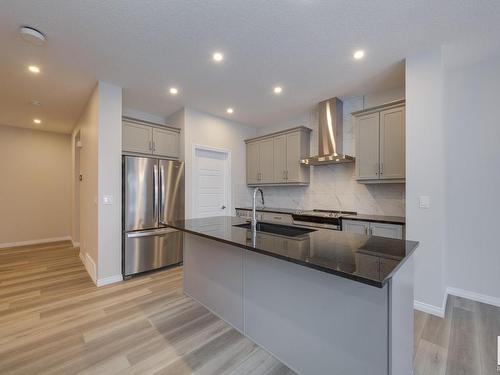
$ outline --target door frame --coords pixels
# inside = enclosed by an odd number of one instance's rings
[[[193,166],[191,174],[192,184],[192,194],[193,202],[191,210],[191,217],[197,217],[197,203],[198,201],[196,192],[198,191],[198,181],[196,173],[198,169],[198,161],[196,155],[196,151],[198,150],[215,152],[224,154],[226,155],[225,166],[225,176],[227,177],[225,185],[228,200],[226,208],[228,213],[228,216],[232,216],[232,206],[231,171],[231,150],[223,148],[219,148],[197,144],[192,144],[192,156]]]

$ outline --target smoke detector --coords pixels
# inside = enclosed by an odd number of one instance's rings
[[[20,33],[22,38],[26,41],[32,44],[39,46],[43,45],[45,43],[46,39],[45,35],[41,32],[31,27],[27,26],[24,26],[20,28]]]

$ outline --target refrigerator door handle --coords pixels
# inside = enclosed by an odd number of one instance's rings
[[[152,230],[135,232],[131,232],[126,234],[127,239],[128,238],[133,238],[144,237],[157,236],[172,233],[178,232],[178,230],[171,228],[162,228],[160,229]]]
[[[164,165],[160,163],[160,180],[159,184],[160,188],[159,201],[159,222],[162,226],[165,220],[164,216],[165,194],[165,174]]]
[[[156,225],[158,225],[158,213],[159,215],[158,200],[159,195],[158,188],[158,166],[156,163],[153,167],[153,182],[154,190],[153,188],[154,193],[153,202],[153,207],[154,213],[153,215]]]

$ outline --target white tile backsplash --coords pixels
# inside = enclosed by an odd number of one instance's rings
[[[318,208],[323,209],[336,209],[356,211],[360,213],[401,216],[405,215],[405,184],[370,184],[359,184],[354,178],[354,164],[342,164],[340,165],[328,165],[312,167],[311,174],[311,182],[309,186],[263,187],[266,205],[270,207],[278,207],[308,209]]]

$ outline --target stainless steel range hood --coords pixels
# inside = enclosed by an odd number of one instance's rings
[[[332,164],[349,163],[354,162],[355,158],[351,156],[342,154],[343,138],[343,119],[342,101],[335,97],[319,103],[318,108],[319,123],[318,130],[318,155],[300,160],[303,165],[315,165]]]

